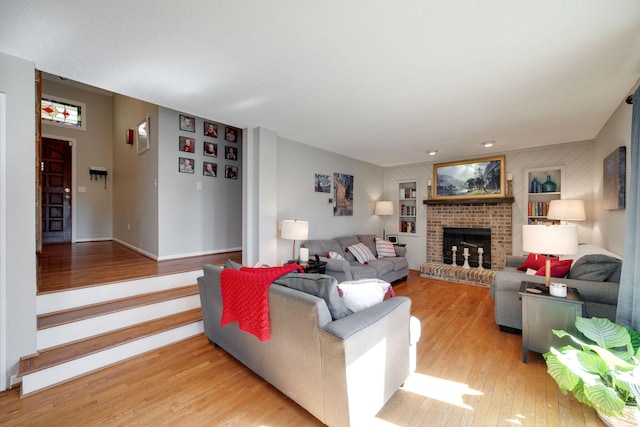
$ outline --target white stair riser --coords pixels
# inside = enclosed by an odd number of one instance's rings
[[[37,331],[37,349],[40,350],[101,334],[126,327],[200,307],[200,299],[198,294],[170,300],[121,311],[41,330]]]
[[[196,284],[197,278],[203,274],[202,269],[189,272],[167,275],[110,284],[77,289],[61,292],[38,295],[36,302],[37,315],[64,310],[142,294]]]
[[[147,337],[90,355],[40,371],[23,376],[21,390],[22,396],[50,387],[80,376],[156,349],[194,336],[203,333],[204,329],[202,321],[197,322]]]

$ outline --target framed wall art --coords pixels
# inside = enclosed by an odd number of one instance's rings
[[[225,178],[232,179],[237,179],[238,177],[238,167],[233,165],[225,165]]]
[[[180,115],[179,118],[179,127],[181,131],[195,132],[195,118],[193,117],[188,116],[184,115]]]
[[[216,177],[217,175],[217,163],[203,162],[203,175],[205,176]]]
[[[238,150],[236,147],[226,146],[225,147],[225,159],[230,160],[237,160],[237,154]]]
[[[194,174],[194,163],[195,165],[194,159],[179,157],[179,164],[178,171],[181,173],[185,173]]]
[[[338,173],[334,173],[333,183],[334,191],[334,216],[353,216],[353,191],[354,177],[350,175]]]
[[[225,140],[232,142],[238,142],[239,138],[239,130],[235,128],[226,125],[225,130]]]
[[[179,138],[179,142],[178,146],[180,151],[182,152],[195,153],[195,140],[192,138],[181,136]]]
[[[217,124],[205,121],[204,124],[204,135],[209,137],[216,138],[218,137],[218,128]]]
[[[619,147],[606,157],[603,162],[603,187],[604,209],[611,210],[625,209],[626,201],[626,146]]]
[[[330,193],[331,183],[331,178],[329,175],[319,174],[315,174],[315,183],[314,188],[315,186],[315,192],[326,193]]]
[[[506,180],[505,173],[505,155],[485,158],[438,164],[434,164],[433,175],[433,180],[435,184],[434,199],[465,199],[488,198],[505,197]]]
[[[217,144],[205,141],[204,143],[203,154],[204,156],[213,157],[217,157]]]

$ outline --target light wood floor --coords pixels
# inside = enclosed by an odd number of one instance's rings
[[[242,262],[242,252],[240,251],[162,261],[158,262],[112,241],[102,241],[100,242],[86,242],[69,244],[43,245],[42,253],[37,256],[37,286],[39,294],[62,291],[68,289],[92,286],[114,282],[196,270],[206,263],[223,264],[228,257],[238,262]]]
[[[494,322],[493,303],[485,287],[421,278],[417,272],[412,272],[408,281],[394,286],[396,294],[412,297],[412,313],[421,320],[423,332],[418,348],[417,370],[370,423],[375,426],[604,426],[591,409],[560,393],[552,379],[547,374],[543,359],[537,353],[530,353],[528,365],[521,362],[521,336],[500,332]],[[138,425],[148,426],[167,425],[209,426],[218,425],[263,426],[313,426],[321,424],[309,414],[220,349],[210,346],[202,335],[135,358],[123,363],[21,399],[18,389],[0,393],[0,425],[51,426]]]

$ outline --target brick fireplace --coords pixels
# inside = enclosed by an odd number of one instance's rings
[[[513,197],[482,200],[475,199],[471,201],[461,200],[424,200],[427,207],[427,238],[426,243],[427,263],[443,263],[443,232],[445,227],[474,228],[487,228],[491,230],[491,270],[499,270],[505,267],[506,256],[512,254],[512,209]]]

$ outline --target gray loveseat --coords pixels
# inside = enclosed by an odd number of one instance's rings
[[[600,317],[615,321],[619,287],[621,262],[616,255],[591,245],[579,246],[579,253],[574,258],[574,262],[566,278],[551,278],[551,282],[558,282],[577,289],[584,302],[585,317]],[[512,332],[522,329],[522,312],[519,292],[522,281],[544,284],[545,276],[528,275],[517,269],[527,258],[523,256],[507,256],[506,269],[496,272],[494,283],[490,286],[490,294],[495,300],[495,320],[501,330]]]
[[[409,270],[405,247],[394,246],[396,257],[382,258],[363,264],[359,263],[352,254],[346,250],[349,246],[359,243],[364,243],[377,256],[375,241],[376,235],[349,235],[332,239],[310,240],[303,242],[301,246],[309,249],[310,256],[318,256],[320,260],[327,262],[326,269],[326,274],[333,276],[340,282],[354,280],[377,278],[392,283],[408,276]],[[335,252],[341,255],[345,260],[328,258],[329,252]]]
[[[419,337],[419,322],[411,321],[413,340],[410,339],[410,298],[394,297],[359,312],[346,315],[337,292],[335,279],[327,275],[291,273],[278,279],[269,287],[268,298],[271,338],[263,343],[253,335],[240,330],[236,321],[220,328],[222,309],[220,282],[222,268],[211,265],[204,265],[204,275],[198,278],[205,333],[211,343],[220,347],[327,425],[334,426],[366,425],[366,420],[375,415],[403,383],[415,366],[415,344]],[[331,313],[345,315],[334,321]],[[317,296],[296,289],[303,289],[321,295]]]

